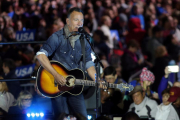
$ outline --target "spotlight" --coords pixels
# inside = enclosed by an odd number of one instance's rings
[[[40,115],[42,118],[44,115],[44,113],[41,112]]]
[[[39,113],[36,113],[36,117],[39,117]]]
[[[88,120],[91,120],[92,118],[92,116],[90,115],[88,115]]]
[[[30,114],[32,115],[30,116],[35,117],[35,114],[33,113]]]
[[[30,113],[27,113],[27,117],[30,117]]]

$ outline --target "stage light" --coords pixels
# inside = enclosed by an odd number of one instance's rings
[[[41,112],[40,115],[42,118],[44,115],[44,113]]]
[[[39,117],[39,113],[36,113],[36,117]]]
[[[88,115],[88,120],[91,120],[92,118],[92,116],[90,115]]]
[[[32,115],[30,116],[35,117],[35,114],[33,113],[30,114]]]
[[[27,113],[27,117],[30,117],[31,116],[30,113]]]

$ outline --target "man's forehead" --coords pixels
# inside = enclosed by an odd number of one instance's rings
[[[141,91],[137,91],[139,92],[136,92],[132,95],[135,96],[141,94]]]
[[[105,75],[106,78],[113,77],[114,77],[112,74],[110,75]]]
[[[84,18],[83,14],[81,12],[73,11],[70,15],[70,17],[77,18],[80,16],[83,18]]]

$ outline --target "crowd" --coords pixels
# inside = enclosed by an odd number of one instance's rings
[[[133,116],[134,120],[149,118],[159,120],[180,120],[180,72],[172,73],[167,66],[176,65],[180,66],[180,0],[0,0],[0,43],[24,41],[16,34],[19,32],[24,32],[30,30],[35,30],[35,33],[33,37],[31,35],[22,37],[21,38],[34,38],[33,41],[45,41],[55,32],[62,29],[66,23],[67,11],[73,7],[80,7],[84,12],[84,24],[83,29],[92,36],[90,41],[99,57],[104,67],[101,76],[107,82],[116,84],[127,83],[134,86],[134,90],[131,92],[121,92],[115,89],[101,90],[101,114],[102,116],[97,119],[111,119],[103,117],[110,115],[123,117],[123,120],[129,120]],[[1,79],[6,79],[17,78],[17,74],[14,70],[18,67],[34,64],[34,71],[37,71],[40,64],[35,58],[35,54],[43,44],[30,44],[0,44],[0,73]],[[34,81],[11,81],[6,82],[0,82],[0,102],[0,115],[12,114],[12,110],[23,114],[30,105],[33,98],[37,93],[35,92],[22,91],[20,86],[25,83],[34,83]],[[23,106],[26,102],[27,105]]]

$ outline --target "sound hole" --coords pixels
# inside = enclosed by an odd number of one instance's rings
[[[67,80],[66,85],[66,86],[71,87],[75,85],[75,78],[73,76],[70,76],[66,77],[66,82]]]

